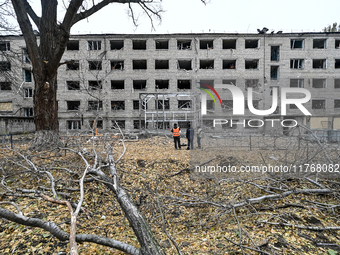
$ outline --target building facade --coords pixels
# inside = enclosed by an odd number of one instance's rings
[[[131,35],[121,34],[75,35],[71,37],[58,72],[58,104],[60,132],[88,132],[95,122],[98,128],[104,132],[110,132],[118,126],[127,131],[138,131],[144,127],[150,130],[161,129],[166,130],[176,123],[183,127],[189,122],[195,122],[195,126],[202,122],[205,126],[219,128],[231,132],[262,132],[266,130],[282,133],[285,127],[280,124],[282,120],[288,119],[285,123],[294,120],[312,129],[340,129],[340,33],[271,33],[249,34],[223,34],[206,33],[202,34],[161,34]],[[32,76],[30,60],[22,36],[10,36],[1,38],[0,52],[14,52],[21,57],[11,59],[1,56],[0,67],[1,73],[12,72],[16,79],[2,75],[0,83],[0,114],[4,116],[20,116],[30,118],[34,117],[33,106],[34,81]],[[243,93],[247,102],[247,91],[252,88],[252,104],[255,109],[270,109],[272,105],[272,98],[277,97],[280,103],[282,88],[306,88],[311,94],[311,99],[303,105],[312,114],[308,117],[294,105],[288,105],[284,116],[280,105],[268,116],[256,116],[249,110],[246,101],[244,115],[233,115],[233,99],[229,90],[220,88],[221,84],[237,86]],[[217,103],[208,95],[206,103],[206,115],[200,118],[201,104],[198,94],[205,93],[202,89],[207,89],[214,86],[221,99],[221,105],[216,94],[212,93]],[[226,119],[219,126],[213,125],[216,119]],[[303,94],[295,94],[290,97],[302,98]]]

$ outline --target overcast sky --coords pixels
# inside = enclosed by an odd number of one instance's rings
[[[181,33],[220,32],[257,33],[257,28],[261,28],[265,27],[269,28],[269,32],[282,30],[284,32],[319,32],[326,26],[336,22],[340,23],[340,0],[276,0],[212,0],[206,5],[202,4],[200,0],[162,0],[162,6],[165,13],[162,14],[162,22],[154,21],[156,31],[152,31],[150,22],[146,15],[137,12],[139,25],[136,29],[127,14],[128,9],[126,5],[120,4],[112,4],[89,18],[75,25],[72,30],[72,34],[97,33],[118,33],[129,34],[133,33],[137,34],[154,33]]]

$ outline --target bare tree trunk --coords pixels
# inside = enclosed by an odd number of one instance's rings
[[[56,97],[57,91],[57,76],[48,77],[44,78],[34,74],[35,80],[34,104],[34,108],[36,131],[35,138],[31,149],[38,150],[38,151],[52,149],[63,145],[62,144],[59,135],[58,128],[59,130],[58,121],[58,109]]]

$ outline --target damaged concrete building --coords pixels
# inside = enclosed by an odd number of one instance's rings
[[[282,133],[286,127],[278,124],[283,120],[294,120],[312,129],[336,130],[340,128],[340,33],[270,33],[248,34],[204,33],[200,34],[132,34],[98,34],[72,35],[62,60],[68,63],[60,66],[58,73],[58,94],[59,124],[61,132],[85,132],[90,130],[95,120],[98,128],[104,132],[110,132],[118,126],[128,132],[138,132],[142,129],[155,130],[168,130],[175,122],[184,127],[191,121],[196,126],[201,123],[212,128],[214,119],[232,119],[236,124],[221,122],[220,128],[229,132],[260,132],[271,129]],[[10,118],[32,124],[34,83],[31,71],[30,59],[25,48],[25,44],[22,36],[1,37],[0,52],[20,52],[20,59],[10,61],[2,56],[0,63],[1,72],[13,72],[18,79],[7,79],[3,74],[0,83],[0,118]],[[244,115],[237,116],[233,115],[233,99],[229,90],[221,89],[218,84],[234,85],[242,90],[246,102],[248,87],[253,89],[252,100],[254,109],[271,109],[273,92],[278,91],[278,100],[280,104],[281,88],[304,88],[311,92],[311,99],[304,105],[312,115],[308,117],[294,105],[288,105],[286,115],[282,115],[280,105],[268,116],[256,116],[249,111],[246,103]],[[221,105],[216,94],[212,93],[217,103],[208,95],[206,103],[206,114],[201,117],[201,93],[210,86],[215,88],[221,99]],[[274,124],[265,119],[281,120]]]

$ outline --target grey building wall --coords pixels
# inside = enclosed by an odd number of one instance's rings
[[[90,130],[91,121],[97,118],[104,131],[112,131],[112,121],[117,120],[121,126],[125,120],[124,130],[138,131],[139,110],[135,109],[133,101],[139,100],[139,93],[158,93],[199,92],[200,82],[215,85],[234,81],[247,98],[247,86],[255,84],[253,96],[258,109],[267,109],[271,108],[272,87],[278,88],[296,86],[296,81],[311,92],[312,98],[305,106],[313,114],[307,118],[299,109],[287,109],[287,116],[282,116],[280,106],[275,113],[268,117],[282,120],[292,118],[312,128],[340,129],[339,103],[340,97],[340,64],[339,33],[239,34],[207,34],[133,35],[116,34],[108,35],[72,35],[73,46],[79,44],[78,48],[68,48],[63,57],[63,62],[79,61],[79,70],[69,70],[67,64],[60,66],[58,74],[58,99],[60,131],[75,132]],[[208,103],[208,112],[204,119],[204,123],[210,125],[215,118],[232,118],[239,121],[253,119],[264,119],[260,116],[256,116],[246,109],[244,116],[233,116],[230,105],[231,95],[228,90],[216,89],[223,101],[223,105]],[[13,113],[23,116],[24,112],[16,110],[32,105],[32,99],[17,95],[12,96],[13,106]],[[273,128],[266,121],[264,126],[255,130],[258,132],[271,130],[282,132],[282,126],[278,124]],[[25,47],[22,37],[8,37],[14,48]],[[225,129],[245,132],[254,130],[237,124],[235,129],[222,124]],[[178,98],[172,97],[170,101],[169,112],[178,110]],[[124,81],[124,89],[111,89],[111,81]],[[178,89],[179,80],[190,80],[190,89]],[[89,109],[89,101],[103,101],[98,110]],[[101,65],[101,70],[90,70],[88,61],[96,61],[92,67],[99,61]],[[168,81],[168,89],[159,89],[156,85],[157,80]],[[89,89],[89,82],[102,82],[102,88],[95,90]],[[125,110],[114,110],[115,101],[124,101]],[[71,81],[79,82],[79,89],[69,90],[67,84]],[[146,61],[146,69],[134,69],[134,63]],[[146,87],[142,89],[134,88],[134,82],[146,81]],[[120,49],[111,49],[111,41],[123,43]],[[183,61],[190,62],[190,66],[180,69],[178,64]],[[112,61],[123,61],[124,67],[110,65]],[[29,63],[22,62],[17,68],[22,70],[29,67]],[[145,49],[133,49],[135,42],[139,48],[141,41],[145,43]],[[148,104],[148,109],[155,108],[155,102],[151,100]],[[165,49],[156,49],[165,42],[169,46]],[[0,98],[9,98],[6,93],[1,91]],[[32,83],[24,83],[22,87],[32,87]],[[157,63],[166,64],[160,69],[156,67]],[[277,55],[272,53],[274,49],[278,49]],[[279,91],[279,103],[281,95]]]

